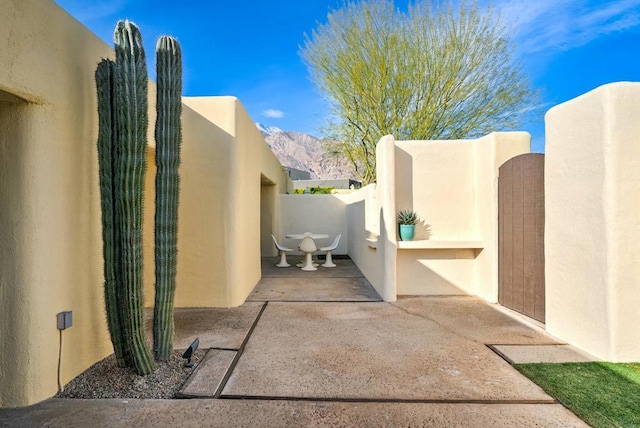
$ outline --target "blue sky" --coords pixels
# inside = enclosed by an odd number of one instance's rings
[[[300,131],[320,136],[328,106],[308,78],[308,73],[298,54],[304,32],[309,33],[321,22],[325,22],[329,9],[341,7],[342,0],[253,0],[248,2],[139,0],[55,0],[58,4],[110,45],[116,20],[127,18],[137,23],[141,30],[146,50],[151,59],[157,37],[164,34],[176,36],[182,45],[184,66],[184,96],[233,95],[240,99],[254,121],[288,130]],[[640,81],[640,0],[492,0],[494,7],[501,12],[504,21],[510,25],[517,45],[517,54],[534,87],[542,90],[542,98],[533,106],[540,109],[533,122],[522,129],[533,134],[532,151],[544,152],[544,127],[543,114],[554,105],[566,101],[606,83],[617,81]],[[408,0],[399,0],[396,5],[404,9]]]

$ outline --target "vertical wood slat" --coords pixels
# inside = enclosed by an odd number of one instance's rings
[[[523,271],[523,313],[531,314],[535,314],[535,265],[536,255],[535,250],[532,255],[529,251],[536,246],[535,191],[536,186],[535,179],[535,168],[536,166],[534,162],[523,162],[520,180],[522,184],[524,197],[523,204],[523,255],[522,259]]]
[[[534,209],[536,222],[535,233],[535,261],[534,265],[535,273],[535,291],[534,295],[535,303],[535,314],[533,318],[545,323],[545,264],[544,241],[545,219],[545,211],[544,194],[545,190],[544,181],[544,156],[538,156],[534,179],[535,187]]]
[[[502,251],[502,257],[503,267],[501,280],[505,285],[509,284],[509,286],[499,287],[503,289],[503,299],[500,303],[508,307],[513,306],[513,287],[510,286],[513,282],[513,231],[512,222],[513,218],[512,185],[512,180],[502,180],[502,209],[503,215],[501,223],[502,227],[500,228],[503,232],[502,238],[500,242]],[[504,168],[504,174],[509,177],[513,175],[513,164],[506,164],[500,168]]]
[[[513,233],[512,237],[513,265],[513,280],[512,284],[513,294],[513,306],[521,313],[524,309],[524,288],[523,261],[525,257],[524,238],[523,234],[524,230],[524,202],[525,196],[523,190],[523,181],[522,177],[523,171],[523,162],[516,160],[513,164],[512,187],[512,200],[513,206],[512,213]]]
[[[499,229],[499,286],[498,299],[501,304],[544,323],[545,294],[544,277],[544,154],[526,154],[511,159],[500,167],[498,187],[499,207],[498,231]]]
[[[504,235],[504,218],[505,214],[504,212],[505,204],[499,202],[504,200],[505,186],[505,180],[498,180],[498,234],[499,238],[498,253],[498,277],[499,281],[498,292],[498,302],[504,305],[504,291],[505,287],[502,284],[504,276],[505,252],[504,246],[502,243],[502,238]]]

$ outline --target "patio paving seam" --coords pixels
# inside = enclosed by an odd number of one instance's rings
[[[334,303],[360,303],[364,304],[373,303],[382,303],[384,300],[313,300],[308,299],[304,300],[264,300],[265,303],[271,302],[282,303],[318,303],[325,304],[325,303],[329,304]]]
[[[506,356],[506,355],[496,348],[495,348],[493,344],[485,344],[485,346],[495,353],[504,360],[511,365],[515,364],[514,363],[513,360],[512,360]]]
[[[553,405],[560,403],[554,399],[542,400],[530,400],[506,399],[502,400],[496,399],[413,399],[391,398],[366,398],[344,397],[307,397],[285,396],[236,395],[219,395],[218,399],[229,400],[285,401],[322,402],[353,403],[398,403],[421,404],[473,404],[496,405]]]
[[[486,344],[487,347],[511,365],[533,363],[563,363],[595,361],[600,361],[599,359],[567,344],[537,344]],[[528,349],[529,353],[525,355],[516,352],[514,356],[513,350],[518,349]]]
[[[247,343],[249,339],[253,333],[269,302],[268,301],[263,304],[261,309],[255,319],[237,352],[232,362],[225,375],[220,382],[218,387],[213,396],[213,398],[220,398],[221,394],[223,390],[226,386],[228,381],[236,367],[243,353]]]
[[[217,388],[221,380],[228,370],[237,352],[236,350],[230,350],[208,349],[206,355],[198,365],[198,367],[188,379],[176,395],[176,398],[210,398]]]

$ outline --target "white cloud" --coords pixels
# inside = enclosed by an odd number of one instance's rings
[[[500,0],[494,4],[502,15],[504,23],[512,28],[521,51],[526,54],[550,50],[566,50],[582,46],[600,37],[640,25],[640,0],[611,0],[607,1],[597,0]]]
[[[284,117],[284,113],[280,110],[272,109],[267,109],[262,112],[262,116],[269,118],[279,119]]]

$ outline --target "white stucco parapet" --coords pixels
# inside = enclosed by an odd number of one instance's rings
[[[468,294],[478,296],[490,302],[498,302],[498,172],[501,165],[513,157],[530,151],[530,135],[525,132],[496,132],[478,139],[435,141],[395,141],[395,202],[398,210],[415,210],[421,220],[416,229],[416,240],[407,242],[397,241],[397,271],[396,290],[398,295],[453,295]]]
[[[545,247],[546,303],[546,327],[550,333],[604,360],[615,361],[640,361],[640,341],[636,329],[640,322],[640,265],[638,257],[640,248],[640,83],[621,82],[603,86],[549,110],[546,116],[545,197],[546,213]]]

